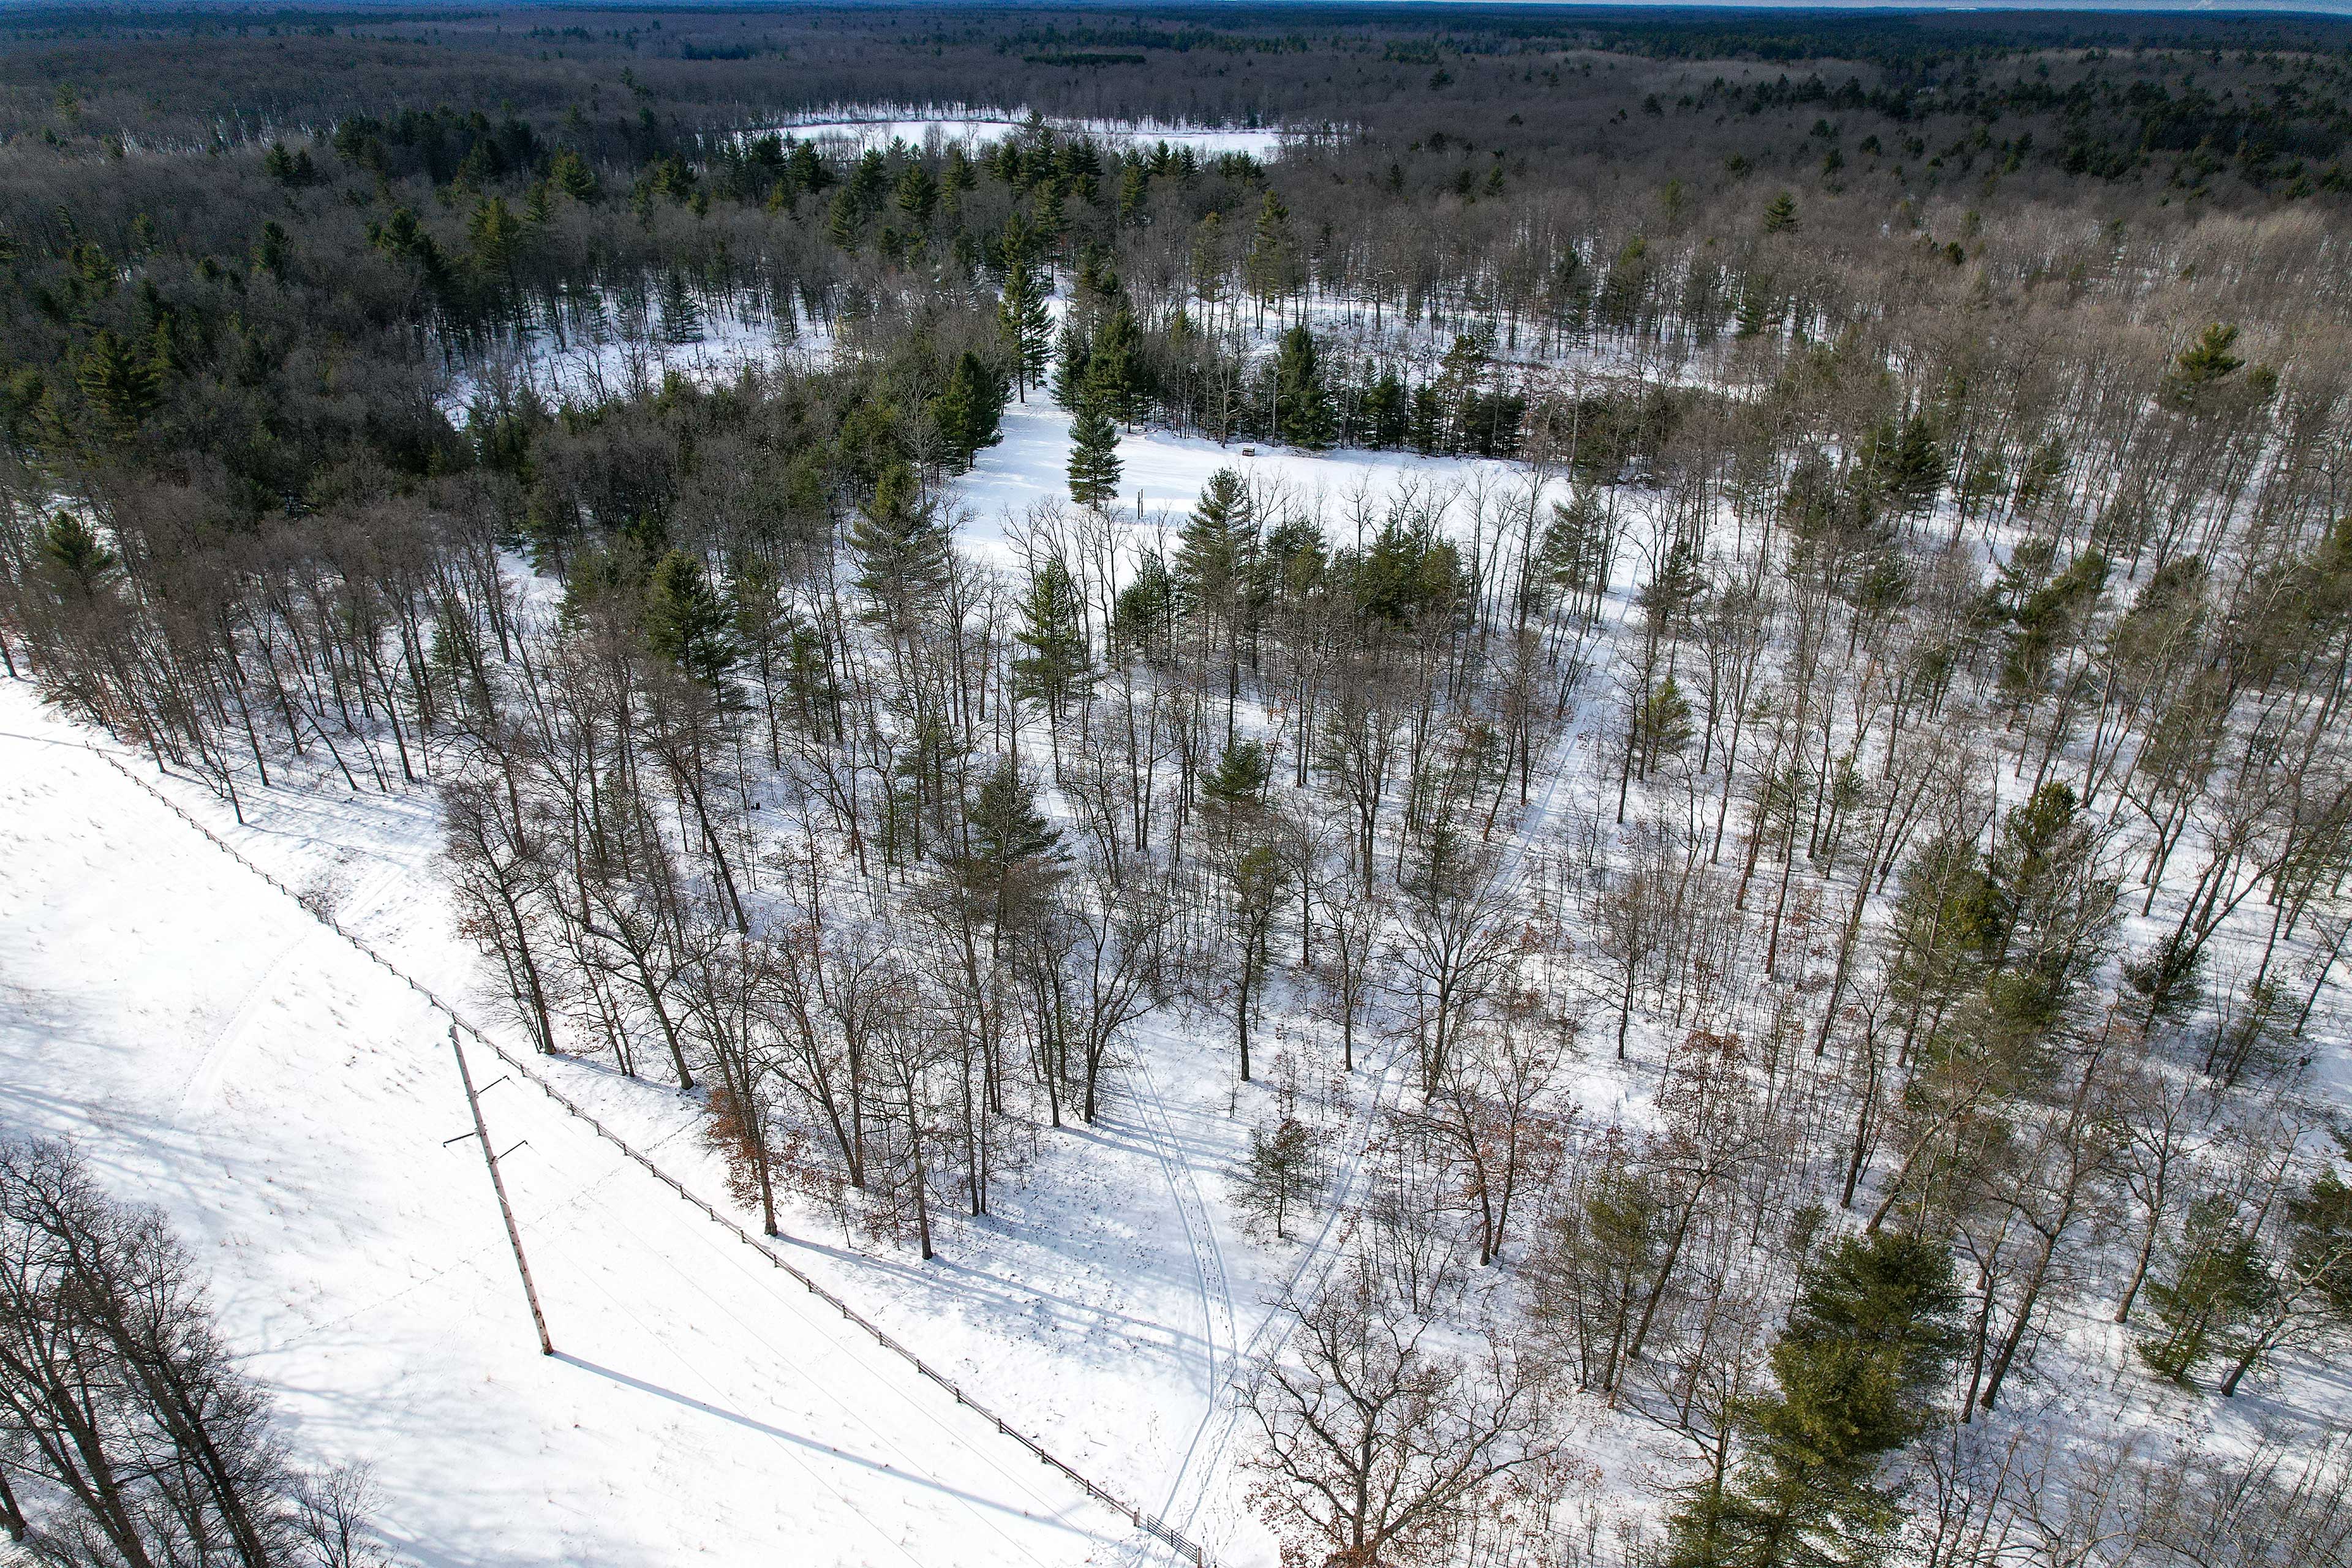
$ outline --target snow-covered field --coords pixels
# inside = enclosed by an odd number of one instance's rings
[[[853,153],[903,142],[913,148],[962,144],[969,148],[1003,140],[1034,122],[1067,136],[1085,136],[1118,151],[1131,147],[1148,152],[1163,142],[1171,148],[1189,148],[1204,158],[1237,152],[1263,159],[1279,155],[1286,132],[1279,129],[1212,127],[1139,120],[1031,116],[1027,111],[978,109],[959,105],[933,109],[899,105],[838,106],[788,119],[772,129],[783,134]]]
[[[1399,505],[1424,508],[1465,528],[1471,510],[1483,503],[1492,511],[1511,498],[1525,506],[1525,484],[1509,466],[1491,459],[1420,456],[1411,452],[1351,450],[1315,453],[1268,444],[1212,439],[1155,427],[1125,431],[1118,451],[1123,468],[1120,506],[1110,514],[1133,548],[1173,547],[1174,538],[1211,476],[1221,468],[1233,468],[1249,481],[1266,516],[1290,510],[1320,516],[1339,539],[1352,544],[1358,523],[1368,538]],[[1007,404],[1000,444],[979,453],[973,470],[954,482],[951,502],[964,512],[960,534],[968,547],[1000,564],[1012,564],[1016,553],[1008,535],[1041,509],[1070,508],[1066,480],[1072,416],[1039,390],[1024,403]]]
[[[879,1349],[530,1087],[510,1080],[484,1098],[559,1353],[539,1356],[484,1172],[467,1121],[444,1025],[412,992],[88,751],[81,736],[12,683],[0,692],[0,1121],[13,1131],[72,1135],[117,1193],[162,1205],[209,1273],[226,1331],[279,1404],[304,1458],[373,1464],[393,1541],[421,1563],[1074,1563],[1111,1561],[1131,1531]],[[1118,1308],[947,1265],[890,1290],[877,1286],[912,1272],[811,1243],[798,1260],[882,1306],[917,1352],[966,1373],[1007,1316],[1030,1318],[1032,1354],[977,1367],[1002,1411],[1027,1422],[1075,1411],[1097,1445],[1153,1467],[1173,1439],[1133,1425],[1123,1365],[1182,1380],[1201,1309],[1190,1271]],[[447,933],[426,862],[432,824],[419,799],[346,801],[280,791],[226,835],[413,972],[450,984],[471,967]],[[559,1062],[567,1089],[674,1169],[703,1174],[694,1120],[677,1097]],[[163,786],[208,823],[222,814],[200,791],[164,779]],[[478,1083],[500,1074],[477,1053]]]

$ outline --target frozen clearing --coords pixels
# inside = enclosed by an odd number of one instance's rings
[[[1497,498],[1525,488],[1507,464],[1487,458],[1423,457],[1406,451],[1336,450],[1318,455],[1268,444],[1220,443],[1207,437],[1148,428],[1121,434],[1121,510],[1113,513],[1139,547],[1164,542],[1169,550],[1212,474],[1230,467],[1252,482],[1263,513],[1277,512],[1285,502],[1304,511],[1319,511],[1341,543],[1353,546],[1359,522],[1367,537],[1382,523],[1392,503],[1408,498],[1447,513],[1482,489]],[[959,532],[963,542],[1000,566],[1016,563],[1006,529],[1040,507],[1071,508],[1066,479],[1072,416],[1034,388],[1026,402],[1006,405],[1000,444],[979,452],[975,467],[953,484],[954,500],[970,514]]]
[[[304,1459],[372,1462],[395,1543],[423,1563],[1071,1563],[1108,1560],[1129,1531],[908,1371],[528,1087],[509,1081],[483,1102],[507,1173],[560,1356],[538,1355],[477,1148],[442,1141],[467,1131],[465,1105],[442,1026],[415,996],[84,748],[79,734],[10,683],[0,696],[0,1121],[12,1131],[74,1135],[117,1194],[162,1205],[209,1273],[226,1331],[272,1391]],[[341,918],[371,935],[437,923],[438,891],[409,864],[347,848]],[[284,829],[257,849],[324,860],[320,841]],[[693,1153],[691,1121],[673,1114],[659,1160]],[[478,1083],[499,1074],[477,1056]]]
[[[520,344],[509,342],[478,352],[452,378],[436,404],[444,416],[461,427],[470,421],[474,400],[494,387],[513,395],[528,388],[551,407],[596,405],[620,395],[646,395],[674,374],[705,388],[730,382],[748,370],[766,368],[795,352],[813,358],[824,353],[823,335],[764,314],[740,298],[698,300],[702,315],[698,336],[688,342],[671,342],[639,321],[635,331],[572,332],[561,346],[543,326],[532,327]]]
[[[998,142],[1026,128],[1033,121],[1027,112],[972,109],[959,105],[938,110],[887,105],[837,107],[791,120],[772,128],[780,133],[840,149],[887,148],[897,142],[919,150],[931,144],[975,146]],[[1207,157],[1239,153],[1264,159],[1278,156],[1285,132],[1279,129],[1209,127],[1142,121],[1042,117],[1038,122],[1065,136],[1085,136],[1120,151],[1131,147],[1147,153],[1161,142]]]

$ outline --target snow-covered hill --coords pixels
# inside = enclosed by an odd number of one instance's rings
[[[559,1354],[539,1356],[487,1181],[468,1125],[444,1022],[410,991],[84,747],[83,736],[10,684],[0,699],[0,1127],[76,1137],[115,1192],[162,1205],[208,1270],[225,1330],[278,1402],[305,1458],[372,1463],[395,1544],[422,1563],[1070,1563],[1109,1559],[1129,1530],[955,1405],[528,1086],[509,1080],[483,1102],[516,1205]],[[326,833],[305,834],[299,802],[251,846],[357,928],[455,961],[414,859],[342,847],[340,888]],[[394,807],[375,826],[388,847],[426,817]],[[691,1121],[672,1117],[666,1138],[691,1153]],[[478,1083],[500,1077],[495,1063],[475,1060]]]

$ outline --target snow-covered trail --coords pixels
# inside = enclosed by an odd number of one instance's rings
[[[1171,1524],[1223,1553],[1246,1545],[1257,1535],[1235,1475],[1246,1441],[1244,1413],[1247,1387],[1286,1346],[1292,1322],[1277,1303],[1312,1299],[1339,1262],[1348,1234],[1347,1219],[1360,1212],[1369,1166],[1366,1156],[1383,1113],[1398,1106],[1407,1087],[1410,1054],[1400,1043],[1366,1041],[1359,1056],[1367,1081],[1351,1119],[1341,1128],[1320,1223],[1280,1277],[1280,1287],[1258,1303],[1260,1313],[1248,1338],[1225,1355],[1210,1400],[1170,1480],[1162,1515]],[[1581,674],[1563,727],[1546,745],[1535,773],[1540,783],[1519,816],[1493,872],[1502,879],[1519,878],[1528,850],[1554,833],[1560,791],[1586,768],[1609,706],[1599,694],[1608,691],[1618,641],[1599,638],[1593,665]],[[1126,1560],[1129,1564],[1171,1558],[1150,1542],[1130,1542]],[[1606,612],[1622,622],[1632,584],[1612,582]]]
[[[1082,1500],[535,1092],[510,1081],[483,1101],[509,1179],[560,1356],[539,1356],[477,1150],[442,1142],[468,1125],[441,1022],[420,1000],[107,765],[18,687],[0,691],[0,1131],[73,1134],[116,1192],[164,1206],[209,1275],[226,1332],[278,1398],[303,1457],[373,1463],[393,1538],[424,1563],[656,1563],[703,1560],[856,1563],[1076,1563],[1109,1554],[1125,1523]],[[386,899],[402,872],[368,876],[353,905]]]

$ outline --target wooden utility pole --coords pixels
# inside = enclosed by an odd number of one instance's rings
[[[553,1348],[520,1237],[519,1229],[500,1173],[498,1157],[491,1146],[457,1027],[453,1024],[448,1034],[467,1095],[475,1134],[483,1153],[537,1332],[542,1354],[552,1355]]]

